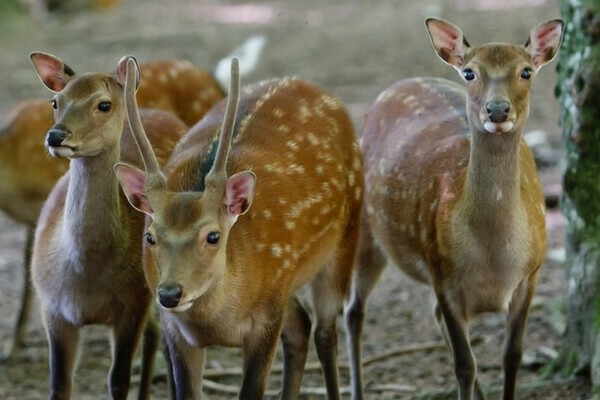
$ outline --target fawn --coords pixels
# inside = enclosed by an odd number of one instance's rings
[[[129,389],[132,359],[143,330],[144,342],[139,399],[148,399],[154,355],[159,341],[158,325],[153,321],[146,322],[152,295],[145,283],[142,265],[142,248],[140,238],[143,232],[144,220],[128,203],[113,172],[113,166],[121,160],[140,165],[139,155],[129,133],[123,134],[125,109],[123,90],[126,57],[120,61],[115,75],[96,73],[75,74],[71,68],[55,56],[43,53],[33,53],[30,58],[41,80],[48,89],[56,93],[52,100],[55,122],[46,137],[46,147],[53,156],[70,159],[69,171],[58,181],[43,207],[37,224],[31,265],[33,283],[40,300],[49,345],[51,400],[70,399],[80,328],[90,324],[101,324],[112,328],[113,347],[113,361],[109,377],[109,387],[113,399],[126,399]],[[144,113],[144,123],[161,161],[166,160],[178,140],[187,130],[187,126],[178,118],[166,111],[150,110]]]
[[[539,68],[554,59],[562,39],[563,21],[550,20],[534,28],[524,46],[496,43],[471,47],[457,26],[439,19],[428,18],[426,24],[433,45],[439,57],[462,74],[466,88],[444,79],[418,78],[399,81],[381,93],[367,114],[360,139],[365,162],[366,193],[357,269],[350,302],[346,308],[346,323],[348,327],[354,398],[362,399],[361,387],[360,342],[367,298],[388,260],[397,265],[413,279],[431,285],[436,297],[435,317],[453,354],[460,400],[483,399],[484,395],[477,381],[477,370],[468,335],[469,320],[481,312],[508,311],[507,333],[503,356],[504,378],[504,400],[514,399],[516,379],[521,360],[523,336],[539,270],[545,257],[546,241],[544,200],[533,157],[522,136],[529,113],[529,97],[531,83]]]
[[[146,172],[121,164],[114,169],[132,205],[150,217],[151,221],[144,236],[146,280],[160,306],[161,323],[171,361],[170,380],[174,383],[172,397],[181,400],[201,397],[204,348],[209,345],[242,346],[244,370],[239,399],[249,400],[262,398],[280,334],[284,351],[284,380],[281,398],[297,398],[306,358],[311,324],[308,314],[293,293],[307,282],[311,287],[316,320],[315,339],[317,353],[322,363],[329,399],[339,399],[336,318],[349,288],[359,232],[359,221],[363,191],[362,160],[351,122],[343,104],[335,97],[312,84],[297,78],[274,79],[244,88],[239,96],[239,78],[234,57],[228,105],[218,104],[180,141],[162,172],[139,123],[133,90],[133,75],[128,75],[125,91],[128,117],[146,167]]]
[[[31,248],[36,223],[43,203],[59,178],[67,171],[69,163],[67,159],[51,160],[43,149],[42,139],[54,123],[53,109],[48,99],[33,99],[20,102],[11,111],[6,122],[0,129],[0,175],[0,209],[17,221],[27,225],[25,253],[24,280],[20,306],[12,340],[7,351],[2,354],[0,361],[14,360],[19,349],[24,343],[31,300],[29,265]],[[210,108],[224,97],[223,82],[216,78],[211,72],[197,67],[185,60],[151,60],[140,64],[142,78],[137,94],[138,103],[144,108],[156,108],[172,112],[190,126],[199,121]],[[248,40],[252,47],[247,42],[236,51],[246,51],[251,59],[245,62],[249,74],[255,66],[261,49],[253,43],[261,38],[255,37]]]

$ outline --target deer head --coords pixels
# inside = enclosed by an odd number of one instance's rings
[[[531,81],[541,67],[551,61],[555,56],[562,40],[563,21],[553,20],[537,25],[533,30],[523,46],[496,44],[472,47],[464,36],[460,28],[444,20],[428,18],[425,23],[432,43],[438,55],[443,61],[457,69],[463,78],[467,88],[467,114],[471,124],[480,132],[500,133],[520,131],[529,115],[529,97]],[[505,60],[514,60],[506,64]]]
[[[179,312],[189,309],[195,300],[211,289],[225,272],[227,243],[230,230],[238,218],[247,212],[252,202],[256,178],[253,172],[245,171],[228,176],[226,169],[227,160],[232,137],[239,98],[239,76],[237,59],[233,59],[231,69],[232,79],[216,157],[213,165],[205,178],[205,190],[201,192],[172,192],[167,189],[167,182],[158,164],[140,123],[134,88],[134,62],[131,58],[127,64],[127,78],[125,86],[126,104],[129,121],[145,165],[145,173],[133,167],[122,164],[116,166],[115,171],[131,205],[151,218],[151,222],[145,235],[145,242],[155,263],[158,280],[152,289],[156,290],[159,303],[166,309]]]
[[[118,62],[117,74],[113,75],[92,73],[77,75],[74,70],[57,57],[48,53],[36,52],[31,54],[30,59],[44,85],[55,94],[51,101],[54,112],[55,123],[47,132],[45,144],[51,154],[56,157],[76,158],[96,155],[109,147],[117,146],[120,141],[124,118],[123,89],[125,77],[125,57]],[[135,83],[138,87],[140,72],[135,62]]]

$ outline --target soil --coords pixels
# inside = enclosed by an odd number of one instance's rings
[[[472,45],[496,40],[523,44],[535,23],[560,16],[557,1],[535,0],[504,1],[474,0],[413,0],[397,1],[337,0],[269,1],[248,3],[238,0],[222,4],[217,1],[172,0],[128,0],[107,11],[84,9],[53,14],[43,20],[32,20],[26,13],[7,11],[0,19],[2,37],[0,118],[19,100],[34,97],[50,98],[27,61],[31,51],[43,51],[56,54],[78,71],[111,71],[123,54],[134,54],[140,61],[163,58],[183,58],[209,69],[252,34],[265,34],[268,41],[255,71],[243,78],[246,83],[276,76],[295,75],[311,79],[336,92],[347,104],[358,131],[365,111],[380,92],[397,79],[414,76],[440,76],[459,81],[455,71],[436,58],[422,23],[429,14],[445,18],[461,26]],[[378,357],[365,366],[368,399],[456,399],[452,358],[442,344],[432,313],[430,289],[415,283],[397,270],[389,268],[371,297],[364,340],[364,358]],[[549,378],[544,373],[559,351],[565,322],[564,236],[565,222],[558,209],[548,209],[549,250],[547,260],[542,270],[526,336],[524,361],[518,381],[520,399],[589,399],[591,391],[586,380]],[[545,189],[554,196],[560,192],[562,152],[557,102],[553,94],[556,61],[543,69],[534,84],[528,132],[543,139],[535,148]],[[3,400],[48,398],[47,344],[37,309],[31,317],[26,346],[11,364],[0,365],[0,396]],[[23,280],[24,228],[0,214],[0,287],[2,311],[0,318],[0,344],[10,341]],[[93,326],[84,331],[73,399],[109,398],[105,379],[110,365],[110,349],[105,329]],[[473,323],[471,331],[480,380],[491,400],[499,399],[502,380],[501,357],[505,315],[485,315]],[[206,368],[210,370],[242,366],[239,349],[210,349]],[[154,399],[167,398],[163,363],[159,355],[156,381],[152,388]],[[303,385],[306,390],[324,387],[319,369],[306,371]],[[215,400],[237,398],[235,394],[206,387],[205,398]],[[235,390],[240,381],[239,375],[210,378]],[[346,367],[343,320],[339,318],[341,366]],[[280,373],[272,372],[268,388],[275,393],[280,386]],[[384,355],[391,350],[415,345],[423,349]],[[349,385],[347,369],[341,368],[341,383]],[[304,394],[303,399],[324,398],[323,394]],[[314,346],[310,348],[309,362],[316,362]],[[135,395],[138,373],[136,368],[131,398]]]

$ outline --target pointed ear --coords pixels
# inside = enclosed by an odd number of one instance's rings
[[[147,196],[144,190],[145,180],[145,173],[135,167],[120,163],[115,165],[114,169],[123,190],[130,204],[136,209],[146,214],[152,218],[154,213]]]
[[[30,55],[30,59],[39,77],[45,86],[54,93],[61,91],[69,80],[76,74],[72,69],[56,56],[50,54],[39,52],[35,52]]]
[[[537,69],[549,62],[555,57],[562,41],[564,23],[561,19],[557,19],[538,24],[531,32],[529,37],[524,46],[532,58],[534,66]]]
[[[256,178],[255,174],[249,171],[245,171],[233,175],[227,179],[226,186],[225,195],[223,199],[223,203],[231,215],[235,217],[242,215],[249,209],[252,203],[255,191],[255,186]]]
[[[123,86],[125,85],[126,76],[127,68],[127,60],[132,59],[135,63],[135,72],[136,74],[135,79],[136,83],[135,87],[136,91],[139,88],[141,76],[141,72],[137,61],[134,57],[130,55],[126,55],[119,60],[117,68],[116,77],[118,82]]]
[[[459,70],[463,65],[466,53],[470,45],[464,37],[460,28],[453,24],[444,20],[430,17],[425,22],[432,44],[438,55],[443,61]]]

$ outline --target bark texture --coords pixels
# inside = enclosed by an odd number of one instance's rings
[[[562,127],[566,156],[564,179],[564,190],[561,206],[568,221],[566,240],[567,262],[566,270],[567,286],[567,326],[560,364],[563,372],[589,374],[595,387],[600,386],[600,87],[600,2],[596,0],[561,0],[561,12],[566,24],[563,44],[559,54],[558,70],[559,76],[556,93],[561,105],[560,123]]]

